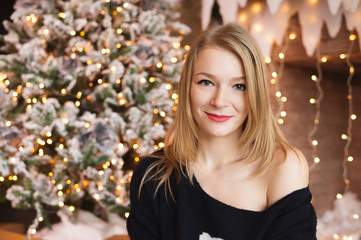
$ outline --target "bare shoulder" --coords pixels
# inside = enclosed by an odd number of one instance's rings
[[[304,188],[308,186],[309,170],[307,161],[305,157],[301,151],[296,148],[287,147],[286,149],[287,155],[285,159],[282,149],[277,149],[274,160],[271,165],[267,174],[268,183],[267,192],[268,205],[271,205],[287,195],[297,190]]]

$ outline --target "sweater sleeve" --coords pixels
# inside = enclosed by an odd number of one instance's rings
[[[150,181],[146,182],[143,186],[139,195],[140,184],[145,172],[151,163],[150,158],[146,158],[140,161],[134,170],[132,178],[130,185],[130,213],[129,217],[127,221],[127,228],[129,236],[131,240],[145,240],[143,239],[151,240],[160,239],[159,227],[159,223],[158,219],[156,215],[157,210],[156,198],[154,195],[154,182]]]
[[[311,203],[312,196],[308,188],[304,188],[306,189],[299,190],[289,196],[288,199],[277,206],[277,215],[269,228],[269,229],[265,236],[267,240],[316,240],[316,231],[317,219],[315,211]]]

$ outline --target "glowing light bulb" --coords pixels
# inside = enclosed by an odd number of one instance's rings
[[[280,115],[283,117],[285,117],[287,115],[286,111],[281,111]]]
[[[278,97],[281,97],[282,95],[283,94],[279,91],[277,91],[275,95]]]
[[[328,58],[327,60],[327,57],[322,57],[321,60],[323,63],[327,62]]]
[[[265,59],[265,63],[271,63],[271,58],[270,57],[266,57]]]
[[[59,207],[63,207],[64,206],[64,202],[62,201],[61,200],[58,204]]]
[[[35,235],[37,231],[35,231],[37,230],[33,228],[32,230],[31,228],[31,234]]]
[[[284,53],[279,53],[279,57],[280,59],[284,59],[285,56]]]
[[[312,75],[311,78],[313,81],[317,81],[317,76],[316,75]]]
[[[317,146],[318,145],[318,141],[317,140],[313,140],[312,143],[313,146]]]
[[[163,64],[160,62],[159,61],[156,65],[157,68],[162,68]]]
[[[133,144],[133,149],[138,149],[139,147],[139,145],[137,144]]]
[[[284,120],[280,118],[279,120],[278,118],[278,122],[280,125],[284,124]]]
[[[289,39],[294,40],[297,36],[297,34],[295,33],[290,33],[289,35]]]
[[[354,114],[351,114],[350,118],[353,120],[354,120],[358,117]]]
[[[314,160],[315,163],[319,163],[320,162],[320,158],[319,157],[315,157]]]
[[[342,194],[338,193],[336,196],[337,199],[342,199],[343,195],[342,197]]]
[[[341,137],[343,140],[347,140],[348,137],[347,134],[342,134]]]
[[[75,207],[73,206],[69,206],[69,208],[68,208],[70,212],[74,212],[75,211]]]
[[[310,98],[309,102],[312,104],[315,104],[316,102],[317,101],[313,98]]]
[[[340,54],[340,59],[345,59],[346,57],[346,55],[344,54]]]
[[[276,78],[278,74],[276,72],[272,72],[272,77],[275,78]]]
[[[352,41],[356,40],[357,36],[355,34],[351,34],[349,37],[349,40]]]
[[[173,57],[169,60],[173,63],[177,63],[178,62],[178,58],[177,57]]]
[[[351,156],[348,156],[347,160],[350,162],[351,162],[355,159]]]
[[[124,216],[127,218],[128,218],[130,214],[128,213],[130,212],[126,212]]]

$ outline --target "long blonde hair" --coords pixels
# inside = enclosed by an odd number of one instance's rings
[[[230,51],[238,56],[241,60],[243,64],[246,78],[247,90],[247,94],[249,105],[247,118],[243,125],[243,133],[238,143],[241,149],[244,154],[243,159],[250,163],[260,159],[261,163],[255,175],[263,174],[267,169],[274,157],[277,147],[280,147],[286,156],[286,146],[289,146],[285,137],[280,129],[274,119],[269,100],[267,77],[266,69],[263,58],[254,39],[250,35],[247,31],[235,24],[229,24],[222,26],[215,26],[201,33],[197,40],[191,48],[184,65],[179,85],[179,102],[178,107],[174,121],[167,133],[165,140],[166,145],[163,155],[149,167],[141,183],[141,187],[147,179],[153,179],[157,181],[157,191],[162,184],[172,193],[170,186],[170,177],[173,172],[177,177],[186,176],[192,183],[193,175],[193,166],[196,160],[198,139],[196,125],[191,111],[190,96],[190,90],[193,71],[195,62],[200,51],[206,48],[214,47]]]

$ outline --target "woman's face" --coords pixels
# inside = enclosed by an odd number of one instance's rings
[[[240,137],[242,133],[242,125],[247,116],[247,110],[248,104],[246,88],[246,82],[243,64],[239,58],[232,52],[219,48],[206,48],[201,50],[195,62],[190,91],[191,109],[193,117],[199,129],[199,134],[200,138],[204,137],[208,138],[213,137],[233,137],[236,139]]]

